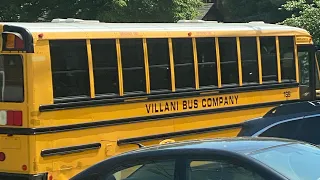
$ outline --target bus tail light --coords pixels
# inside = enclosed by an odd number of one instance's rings
[[[1,152],[0,153],[0,161],[4,161],[6,158],[5,153]]]
[[[22,111],[13,111],[9,110],[11,111],[0,111],[0,125],[19,126],[22,126]]]
[[[14,51],[23,50],[25,47],[25,42],[21,34],[13,32],[3,32],[2,35],[2,39],[3,49],[1,50],[5,50]]]

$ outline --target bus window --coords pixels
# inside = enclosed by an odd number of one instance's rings
[[[143,93],[141,92],[146,92],[146,80],[145,75],[144,56],[142,39],[120,39],[121,55],[122,65],[123,77],[123,81],[124,93],[126,94],[134,92]]]
[[[199,82],[200,88],[202,87],[211,86],[216,87],[218,86],[217,71],[216,58],[216,54],[215,39],[213,38],[198,38],[196,39],[197,49],[198,66],[199,78]]]
[[[23,102],[24,98],[24,87],[23,68],[22,57],[19,55],[0,55],[0,78],[1,98],[0,102]]]
[[[234,85],[239,84],[238,62],[237,53],[237,49],[236,38],[232,37],[233,38],[219,38],[219,48],[220,54],[221,74],[221,80],[223,85]]]
[[[296,80],[296,75],[294,49],[294,37],[289,36],[287,37],[279,37],[280,53],[281,69],[281,73],[282,81],[286,81],[295,82]]]
[[[119,90],[118,69],[117,61],[116,42],[114,39],[103,39],[99,40],[91,40],[91,44],[93,64],[94,79],[95,91],[96,95],[107,94],[119,94]]]
[[[53,90],[53,94],[54,98],[61,98],[75,96],[86,96],[90,97],[90,88],[89,77],[88,62],[86,42],[85,40],[54,40],[50,42],[50,49],[52,72]]]
[[[176,89],[189,88],[195,88],[195,82],[194,63],[193,48],[192,43],[192,39],[190,38],[172,38],[173,52],[174,59],[175,75]]]
[[[320,53],[319,49],[317,49],[316,54],[315,61],[316,59],[315,63],[316,61],[316,71],[315,69],[316,73],[316,95],[317,99],[320,99],[320,66],[319,62],[320,64],[319,58],[320,60]]]
[[[262,66],[262,78],[263,82],[278,82],[277,65],[276,45],[276,42],[275,37],[260,37],[261,56]]]
[[[315,76],[314,74],[313,61],[314,57],[314,53],[313,49],[308,46],[298,46],[298,56],[300,68],[299,70],[300,72],[300,98],[305,100],[314,99],[315,95],[315,87],[314,80],[313,82]]]
[[[169,50],[168,39],[163,38],[161,39],[147,39],[148,58],[149,64],[149,65],[150,87],[151,91],[164,90],[171,90],[171,78],[170,65]]]
[[[258,63],[257,43],[255,37],[241,37],[240,40],[241,54],[242,70],[243,82],[244,84],[253,83],[258,83],[259,81],[259,75],[258,68],[259,70]]]

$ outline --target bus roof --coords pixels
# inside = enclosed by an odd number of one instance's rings
[[[49,33],[47,38],[51,39],[50,34],[57,38],[66,36],[72,39],[75,32],[77,38],[81,32],[86,37],[90,37],[90,34],[99,33],[115,33],[128,32],[141,33],[147,37],[147,33],[155,33],[159,36],[178,36],[189,36],[185,34],[180,33],[190,32],[194,33],[194,37],[201,36],[216,36],[220,37],[227,36],[270,36],[293,35],[310,36],[310,34],[305,30],[301,28],[287,26],[283,25],[269,24],[261,22],[241,23],[228,23],[206,22],[161,23],[111,23],[89,22],[84,21],[82,22],[43,22],[39,23],[5,22],[0,22],[0,27],[10,26],[14,26],[26,29],[33,35],[40,33]],[[113,35],[117,38],[120,36]],[[128,37],[128,34],[124,35]]]

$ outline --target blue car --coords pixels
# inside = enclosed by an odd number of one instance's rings
[[[282,105],[274,108],[267,113],[262,117],[247,121],[243,123],[242,128],[238,136],[240,137],[244,136],[255,137],[274,137],[291,139],[295,140],[304,141],[310,143],[320,145],[320,137],[319,133],[320,125],[320,101],[305,101],[295,103]]]
[[[215,139],[188,141],[176,143],[172,143],[150,147],[144,147],[138,150],[125,153],[108,159],[96,164],[72,178],[70,180],[286,180],[290,179],[299,180],[317,180],[320,176],[320,148],[303,142],[283,139],[271,138],[229,138],[227,139]]]

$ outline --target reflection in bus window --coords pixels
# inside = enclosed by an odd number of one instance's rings
[[[276,45],[276,42],[275,37],[261,37],[260,40],[261,53],[262,69],[262,78],[263,82],[274,81],[278,82],[277,65]]]
[[[316,71],[315,69],[316,73],[316,90],[318,90],[319,92],[320,88],[320,66],[319,62],[320,58],[320,54],[318,50],[316,53],[316,58],[315,56],[316,60],[316,63],[315,61],[316,65]],[[320,94],[317,93],[317,96],[319,96]]]
[[[0,78],[1,102],[23,102],[24,98],[24,89],[23,68],[22,57],[19,55],[0,55]]]
[[[223,85],[234,85],[239,84],[239,77],[238,66],[237,49],[236,38],[232,37],[228,38],[219,38],[220,59],[221,69],[221,80]]]
[[[257,83],[259,82],[258,63],[258,58],[257,47],[256,38],[254,37],[243,37],[241,38],[240,39],[241,55],[242,69],[242,73],[243,83]]]
[[[170,63],[169,52],[168,39],[162,38],[164,39],[147,39],[148,58],[149,64],[150,87],[151,91],[162,90],[171,90],[171,80]]]
[[[303,99],[310,99],[312,96],[312,92],[310,91],[313,91],[310,86],[311,85],[310,80],[310,63],[311,55],[309,51],[309,49],[306,49],[302,47],[299,47],[298,50],[298,56],[300,68],[299,70],[300,72],[300,98]]]
[[[193,52],[192,39],[190,38],[183,38],[179,39],[172,39],[173,51],[175,70],[175,74],[176,88],[194,88],[195,86],[194,62]]]
[[[280,52],[281,70],[281,74],[282,80],[291,81],[296,81],[296,74],[294,52],[294,38],[290,36],[287,37],[279,37]]]
[[[119,85],[118,74],[117,56],[116,47],[116,43],[114,39],[106,39],[102,40],[91,40],[92,57],[93,65],[95,92],[97,95],[102,94],[119,94],[119,88],[118,83]]]
[[[199,83],[200,87],[204,87],[209,86],[217,87],[218,85],[217,75],[216,54],[215,39],[213,38],[198,38],[197,40],[196,38],[197,50],[198,65],[199,79]]]
[[[146,92],[146,84],[144,60],[144,56],[142,39],[122,39],[120,40],[121,52],[122,68],[123,74],[123,79],[124,93],[140,92]]]
[[[53,91],[54,98],[59,98],[75,96],[90,96],[88,61],[87,53],[86,40],[55,40],[50,42],[50,50],[52,71]]]
[[[299,54],[298,55],[300,66],[300,84],[309,86],[309,79],[310,75],[309,68],[309,60],[310,62],[309,55],[310,57],[309,52],[305,51],[306,52],[301,51],[297,53]]]

